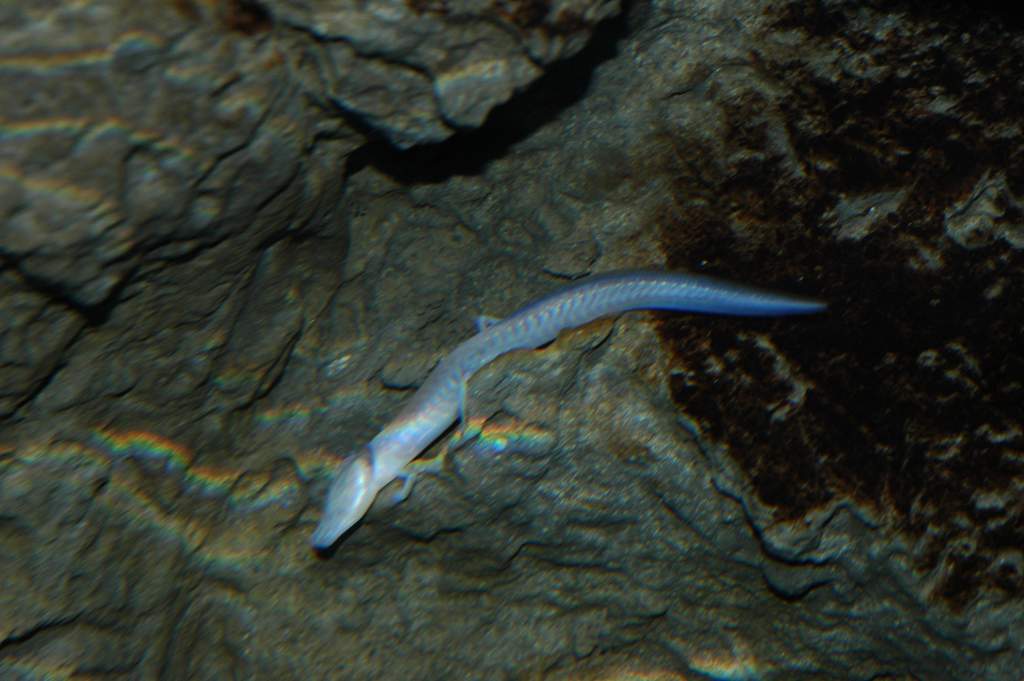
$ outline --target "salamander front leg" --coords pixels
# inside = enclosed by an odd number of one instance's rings
[[[449,446],[454,443],[456,448],[461,446],[474,437],[479,434],[479,428],[476,433],[471,432],[472,428],[467,414],[468,410],[467,397],[468,388],[466,379],[462,378],[459,383],[458,396],[459,424],[453,436]]]
[[[400,483],[400,487],[382,499],[387,507],[394,506],[406,500],[410,494],[417,478],[422,474],[439,474],[443,471],[447,450],[430,459],[422,460],[418,459],[407,464],[394,478]]]
[[[467,391],[467,381],[464,376],[460,378],[458,389],[458,410],[459,414],[460,430],[464,429],[467,422],[466,413]]]
[[[481,315],[476,318],[476,325],[478,333],[482,332],[501,321],[500,318],[485,315]]]

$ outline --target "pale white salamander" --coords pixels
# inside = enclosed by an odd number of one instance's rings
[[[397,417],[362,449],[344,461],[328,490],[323,515],[312,536],[312,546],[320,551],[330,547],[365,514],[380,490],[396,478],[404,481],[403,494],[407,492],[412,474],[404,468],[459,418],[464,419],[466,384],[474,373],[500,355],[518,349],[535,349],[552,341],[564,329],[580,326],[599,318],[639,309],[653,309],[748,316],[801,314],[819,312],[826,306],[821,302],[767,292],[699,275],[638,270],[605,273],[579,280],[532,303],[503,320],[480,319],[478,333],[460,344],[434,368]]]

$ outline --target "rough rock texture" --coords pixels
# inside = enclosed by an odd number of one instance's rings
[[[9,415],[31,400],[48,414],[72,406],[112,417],[111,399],[130,394],[146,410],[181,409],[183,399],[196,407],[209,401],[244,402],[257,386],[237,387],[225,401],[214,397],[208,383],[217,366],[231,362],[229,326],[245,322],[254,310],[247,298],[278,297],[277,315],[297,319],[295,307],[281,311],[280,291],[272,293],[259,280],[299,244],[311,224],[323,226],[341,199],[339,169],[362,137],[326,117],[305,97],[301,76],[302,47],[290,37],[245,24],[243,15],[184,13],[173,3],[10,3],[0,12],[0,289],[3,289],[4,314],[0,316],[0,414]],[[274,329],[283,338],[296,331],[296,323]],[[269,353],[277,354],[283,346],[275,340]]]
[[[580,51],[595,24],[619,12],[618,0],[568,0],[551,2],[527,0],[494,0],[479,2],[464,0],[275,0],[267,4],[268,10],[287,26],[309,34],[319,47],[315,57],[323,90],[358,127],[369,126],[402,148],[446,139],[457,129],[478,127],[492,109],[535,80],[546,65]]]
[[[9,3],[0,9],[0,679],[131,678],[971,679],[1016,680],[1024,663],[1024,422],[1024,234],[1023,27],[981,5],[800,2],[648,2],[593,30],[614,4],[195,2],[165,3]],[[428,454],[450,450],[444,473],[423,478],[404,504],[378,508],[325,560],[306,548],[326,482],[339,457],[371,437],[479,314],[502,315],[571,276],[635,264],[683,267],[829,300],[831,311],[817,319],[743,320],[634,313],[568,333],[545,350],[502,357],[472,380],[470,437],[448,436]]]

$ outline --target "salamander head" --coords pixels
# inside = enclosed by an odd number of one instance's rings
[[[311,538],[311,543],[314,549],[321,551],[329,548],[366,513],[378,491],[374,484],[372,451],[367,446],[354,455],[348,458],[342,465],[328,490],[322,517]]]

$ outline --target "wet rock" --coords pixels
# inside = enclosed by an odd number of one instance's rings
[[[138,677],[354,678],[843,678],[1014,679],[1023,665],[1021,573],[1021,179],[1021,27],[985,6],[779,2],[632,5],[626,17],[591,30],[610,5],[571,6],[587,19],[552,29],[559,8],[321,3],[185,2],[129,11],[41,3],[0,10],[5,31],[0,76],[35,87],[4,89],[0,191],[3,315],[0,452],[0,671],[26,678],[92,673]],[[817,318],[761,320],[636,313],[571,331],[545,349],[500,357],[471,380],[467,427],[445,435],[424,456],[447,456],[442,473],[423,476],[403,504],[378,504],[326,559],[307,549],[326,484],[341,457],[369,440],[481,314],[501,317],[575,275],[633,265],[685,268],[827,299],[830,311]]]

